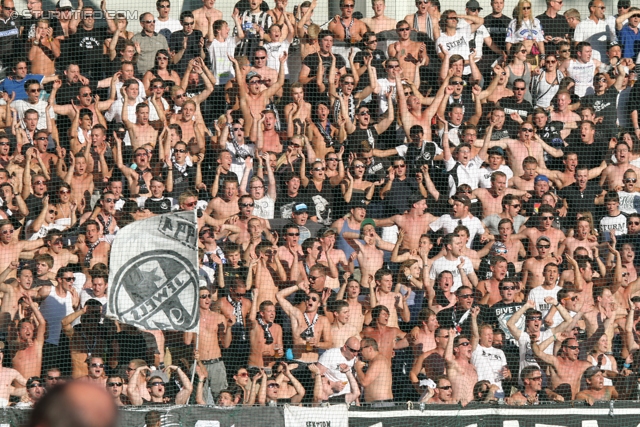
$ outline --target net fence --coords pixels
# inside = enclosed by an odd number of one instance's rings
[[[25,425],[29,407],[40,404],[42,416],[63,417],[58,408],[66,401],[72,416],[95,418],[78,425],[109,425],[114,420],[94,409],[122,406],[121,425],[405,425],[590,424],[630,423],[639,398],[640,292],[636,255],[640,242],[639,130],[635,62],[640,59],[640,11],[627,0],[573,5],[554,0],[547,2],[459,1],[451,5],[432,0],[406,4],[344,0],[330,4],[245,1],[195,4],[109,1],[99,4],[2,1],[0,13],[0,288],[0,406],[7,407],[0,423]]]

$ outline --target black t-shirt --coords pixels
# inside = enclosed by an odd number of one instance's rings
[[[41,212],[43,208],[43,198],[35,196],[32,192],[27,198],[25,202],[29,211],[29,213],[26,218],[26,221],[32,220],[36,218]]]
[[[308,99],[312,103],[316,103],[326,98],[326,94],[321,94],[319,93],[315,79],[317,76],[317,72],[319,68],[319,63],[318,54],[307,55],[303,61],[303,65],[305,65],[310,69],[308,77],[313,79],[305,86],[305,99]],[[323,82],[328,88],[328,81],[329,70],[331,66],[332,59],[331,55],[325,56],[320,55],[324,69]],[[339,70],[346,66],[346,62],[341,55],[335,55],[336,61],[336,70]]]
[[[563,122],[557,121],[550,121],[541,129],[535,129],[539,137],[546,143],[556,149],[564,149],[564,142],[561,136],[560,132],[564,127]],[[560,158],[556,158],[544,151],[544,158],[547,169],[554,170],[564,170],[564,165],[561,156]]]
[[[516,133],[520,125],[511,119],[510,115],[514,112],[518,113],[521,118],[525,121],[527,121],[527,117],[533,113],[533,105],[528,101],[524,100],[519,104],[514,97],[501,98],[499,101],[505,112],[505,126],[508,130],[510,134]]]
[[[305,192],[299,191],[296,197],[290,197],[285,190],[285,192],[278,195],[275,205],[275,217],[286,219],[291,218],[293,207],[298,204],[304,203],[308,209],[308,213],[309,217],[315,216],[315,205]]]
[[[376,71],[377,76],[385,76],[384,62],[386,59],[386,54],[382,51],[377,49],[371,52],[367,50],[362,50],[357,53],[354,58],[354,63],[364,67],[365,61],[365,54],[372,53],[372,66]],[[360,76],[356,91],[360,91],[369,85],[369,75],[367,70],[365,69],[364,73]]]
[[[435,142],[423,141],[421,148],[414,143],[410,143],[407,148],[407,152],[405,156],[405,161],[408,165],[408,174],[414,174],[420,171],[421,166],[428,165],[431,169],[434,165],[434,160],[438,147]]]
[[[195,186],[196,170],[197,172],[196,166],[191,166],[185,165],[184,171],[179,171],[174,163],[172,177],[173,175],[173,190],[170,196],[176,198],[185,191],[190,188]],[[168,171],[166,168],[163,171],[164,178],[166,178]]]
[[[304,192],[309,199],[314,203],[316,214],[319,223],[330,226],[334,219],[332,213],[334,201],[334,195],[333,190],[328,180],[324,180],[321,190],[318,191],[312,180],[310,180],[308,185],[305,189]]]
[[[493,42],[502,50],[505,51],[506,49],[506,37],[507,29],[512,19],[504,15],[498,18],[489,15],[484,18],[484,25],[489,32]]]
[[[483,323],[489,324],[500,328],[505,334],[505,342],[513,339],[513,338],[506,325],[512,316],[521,308],[523,304],[515,302],[511,303],[505,303],[501,301],[492,306],[482,306],[481,315]]]
[[[590,168],[588,169],[594,168],[599,166],[605,158],[608,150],[608,141],[596,135],[596,140],[591,144],[586,144],[581,141],[571,143],[564,151],[572,151],[578,154],[578,164]]]
[[[470,87],[472,86],[468,85],[464,87],[460,97],[458,98],[449,97],[448,102],[447,111],[455,105],[462,105],[464,114],[463,117],[463,122],[467,122],[471,118],[475,112],[475,104],[473,100],[471,91]]]
[[[581,101],[581,106],[587,107],[588,106],[593,107],[597,116],[602,116],[603,120],[602,125],[598,127],[598,130],[602,130],[607,138],[609,138],[616,135],[617,129],[617,100],[619,92],[615,86],[610,86],[602,95],[598,96],[594,94],[584,96]]]
[[[164,197],[159,199],[149,198],[145,200],[144,208],[149,210],[154,214],[158,215],[168,213],[172,210],[171,209],[172,203],[170,199]]]
[[[66,60],[67,65],[69,60],[73,61],[80,66],[80,70],[83,75],[91,74],[93,80],[100,77],[106,70],[106,58],[103,54],[103,46],[105,39],[111,37],[107,28],[95,28],[91,30],[86,30],[80,26],[75,34],[69,37],[63,44],[63,54]]]
[[[545,37],[548,36],[556,37],[565,38],[565,35],[571,34],[571,29],[568,24],[566,18],[561,14],[557,14],[555,18],[550,17],[544,13],[536,17],[540,22]],[[549,46],[553,47],[556,44],[550,43],[545,43],[545,46]],[[552,53],[556,49],[550,48],[548,53]]]
[[[471,319],[472,317],[470,313],[465,316],[466,310],[460,309],[456,306],[439,311],[437,315],[437,319],[440,327],[448,328],[452,328],[459,325],[460,329],[459,331],[462,335],[471,336]],[[462,323],[459,321],[464,317],[465,317]]]
[[[200,48],[199,43],[203,35],[201,31],[194,29],[191,34],[187,35],[181,30],[172,33],[169,42],[169,47],[172,52],[177,52],[182,50],[184,37],[188,37],[186,50],[185,50],[181,59],[178,63],[173,66],[176,71],[182,76],[186,70],[189,61],[195,57],[200,55]],[[204,52],[208,52],[206,48]]]
[[[12,67],[14,55],[20,50],[18,47],[16,42],[19,38],[19,30],[21,26],[21,17],[9,18],[6,22],[0,19],[0,60],[2,63],[3,67]]]
[[[419,189],[415,178],[408,177],[404,180],[400,180],[396,177],[392,183],[391,190],[387,192],[384,200],[385,204],[385,210],[384,215],[387,217],[398,214],[403,214],[405,210],[410,207],[408,202],[412,195],[419,194]]]
[[[371,182],[373,182],[385,179],[387,175],[387,171],[390,165],[390,164],[386,159],[374,157],[372,160],[371,164],[367,165],[366,172],[365,170],[364,180]]]
[[[379,134],[376,129],[374,124],[370,124],[367,129],[362,129],[360,126],[356,124],[356,128],[354,132],[347,136],[347,145],[344,150],[348,153],[352,151],[357,147],[361,147],[361,142],[366,140],[372,148],[380,148],[376,146]]]
[[[580,191],[576,183],[574,183],[558,191],[558,196],[566,200],[568,207],[567,218],[576,218],[577,212],[592,211],[594,215],[594,223],[601,209],[596,209],[594,202],[595,198],[602,193],[602,189],[596,180],[589,180],[584,191]],[[567,224],[571,227],[574,224]]]

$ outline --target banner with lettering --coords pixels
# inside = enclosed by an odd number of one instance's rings
[[[311,407],[311,408],[292,406],[288,405],[284,407],[284,418],[286,427],[349,427],[348,412],[346,404],[321,407]]]
[[[118,231],[111,250],[109,285],[109,298],[107,308],[107,316],[117,321],[144,329],[174,330],[178,331],[197,332],[199,315],[198,302],[199,276],[198,278],[197,221],[195,211],[186,211],[161,215],[134,222]]]

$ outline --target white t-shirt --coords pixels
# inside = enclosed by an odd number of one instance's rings
[[[178,20],[174,19],[169,19],[166,21],[162,21],[156,18],[155,23],[155,31],[159,33],[164,32],[160,31],[165,29],[172,33],[177,31],[182,30],[182,25]]]
[[[226,142],[226,149],[232,153],[233,159],[230,169],[233,173],[234,172],[241,180],[244,173],[245,166],[245,162],[243,157],[237,156],[235,145],[231,142]],[[244,154],[255,158],[255,145],[250,143],[250,144],[245,143],[239,146],[240,150],[244,152]]]
[[[452,55],[457,54],[463,57],[465,61],[469,61],[470,51],[468,42],[472,37],[469,26],[463,28],[457,29],[455,35],[451,36],[447,35],[443,30],[440,37],[436,41],[436,52],[441,54],[440,45],[441,45]],[[467,75],[471,74],[471,70],[469,66],[465,64],[463,72],[463,75]]]
[[[46,109],[48,102],[41,99],[35,104],[31,104],[25,100],[16,100],[11,103],[11,107],[15,109],[17,113],[20,120],[24,119],[24,114],[27,110],[32,109],[38,112],[38,120],[37,129],[47,129],[46,118]],[[55,119],[55,114],[52,107],[50,111],[50,118]]]
[[[93,299],[98,300],[102,305],[102,312],[103,316],[107,313],[107,308],[108,296],[104,296],[99,298],[95,297],[94,294],[93,289],[89,288],[86,288],[81,291],[80,296],[80,306],[84,308],[84,306],[88,300]]]
[[[208,48],[211,60],[211,69],[217,80],[215,85],[224,85],[236,75],[232,64],[228,57],[229,54],[233,58],[236,45],[238,44],[238,40],[235,36],[230,36],[223,42],[219,42],[215,38]]]
[[[254,200],[254,206],[253,215],[265,219],[274,219],[275,207],[275,202],[269,195],[265,195],[264,197],[258,200]]]
[[[620,211],[626,214],[638,213],[638,210],[634,206],[634,201],[636,197],[640,196],[640,192],[629,193],[625,191],[618,191],[619,201],[619,207]]]
[[[544,33],[540,22],[537,18],[533,18],[533,21],[522,21],[520,27],[516,29],[517,20],[513,19],[510,23],[507,29],[506,43],[514,44],[525,40],[544,41]]]
[[[351,392],[347,376],[340,371],[339,365],[344,364],[350,367],[354,366],[356,359],[347,360],[343,355],[340,346],[336,348],[332,348],[324,352],[319,358],[318,363],[327,368],[325,375],[331,381],[339,381],[347,383],[343,390],[330,396],[333,397],[347,394]]]
[[[519,369],[520,373],[526,366],[535,366],[540,368],[531,348],[531,340],[529,334],[526,332],[522,332],[518,341],[520,361],[519,364]],[[545,330],[541,332],[536,344],[540,344],[554,334],[550,329]],[[553,345],[550,345],[543,351],[549,355],[553,355]]]
[[[486,380],[498,386],[500,391],[502,391],[502,381],[501,372],[503,367],[507,366],[506,356],[502,350],[491,347],[484,347],[478,344],[471,357],[471,362],[476,369],[478,377],[478,381]]]
[[[387,93],[392,92],[391,100],[395,103],[397,99],[396,85],[395,81],[390,81],[385,78],[377,79],[377,82],[380,87],[379,99],[380,99],[379,109],[378,113],[382,114],[386,112],[388,108]]]
[[[434,261],[430,270],[430,279],[435,280],[442,271],[449,271],[452,273],[454,282],[451,291],[455,292],[458,288],[462,286],[462,280],[459,271],[457,267],[460,263],[460,259],[456,259],[452,261],[447,260],[446,257],[442,257]],[[465,256],[460,256],[465,260],[464,269],[465,273],[468,275],[474,272],[471,260]]]
[[[509,182],[513,177],[513,173],[512,169],[508,166],[502,163],[498,169],[494,171],[487,166],[480,169],[481,174],[479,178],[479,187],[489,189],[491,186],[491,177],[494,172],[499,171],[504,173],[507,177],[507,187]]]
[[[267,50],[267,66],[274,69],[279,72],[280,66],[280,58],[284,52],[288,53],[290,42],[286,40],[283,41],[266,43],[262,46]],[[289,72],[287,62],[286,60],[284,63],[284,68],[285,78],[289,78]]]
[[[468,228],[470,236],[466,245],[469,249],[477,233],[478,234],[484,234],[485,230],[481,221],[477,217],[473,216],[460,219],[454,218],[447,214],[441,216],[435,221],[430,224],[430,228],[435,232],[443,228],[448,233],[452,233],[457,226],[462,225]]]
[[[627,233],[627,228],[626,224],[627,220],[626,216],[621,213],[614,217],[609,216],[605,216],[600,220],[599,227],[600,235],[604,237],[605,242],[610,240],[609,234],[611,230],[615,230],[616,237]]]
[[[542,286],[538,286],[530,291],[528,299],[535,301],[535,309],[541,312],[544,320],[547,315],[550,309],[551,309],[551,305],[546,303],[544,299],[550,296],[557,300],[557,295],[560,289],[563,289],[557,285],[552,289],[546,289]]]
[[[578,24],[574,32],[574,41],[579,42],[584,41],[589,42],[592,48],[592,59],[596,59],[606,63],[608,63],[608,58],[606,54],[607,50],[607,42],[610,31],[609,25],[606,20],[599,20],[597,23],[588,17]]]

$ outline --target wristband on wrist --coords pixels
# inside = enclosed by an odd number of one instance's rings
[[[626,361],[623,365],[624,370],[625,369],[629,369],[631,366],[631,364],[630,363],[626,363]]]

